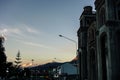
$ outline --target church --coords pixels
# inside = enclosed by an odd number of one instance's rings
[[[120,0],[95,0],[95,11],[94,12],[91,6],[85,6],[83,11],[79,19],[80,21],[80,27],[77,32],[78,38],[78,46],[79,64],[79,70],[80,76],[79,74],[80,80],[120,80],[120,42]]]

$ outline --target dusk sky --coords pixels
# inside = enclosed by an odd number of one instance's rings
[[[7,61],[15,61],[16,54],[18,53],[18,50],[20,50],[23,65],[24,63],[28,64],[31,63],[31,59],[34,59],[34,64],[43,64],[48,62],[52,62],[53,60],[59,62],[63,62],[72,60],[76,55],[76,47],[75,43],[58,36],[60,34],[72,39],[76,41],[77,43],[77,31],[80,25],[79,24],[79,18],[83,10],[84,5],[85,6],[93,6],[94,4],[94,0],[0,0],[0,35],[4,35],[6,39],[4,46],[6,50],[5,52],[7,56]]]

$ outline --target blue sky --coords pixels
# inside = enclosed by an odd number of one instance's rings
[[[55,61],[61,61],[59,62],[69,61],[73,59],[76,55],[76,51],[75,44],[72,42],[58,36],[60,34],[61,34],[74,40],[77,41],[77,31],[79,27],[79,18],[83,10],[83,7],[89,5],[93,6],[94,4],[94,0],[0,0],[0,32],[1,36],[3,34],[6,38],[5,44],[4,45],[6,49],[6,54],[8,58],[8,61],[14,61],[18,50],[20,50],[23,63],[31,63],[31,59],[35,59],[34,64],[42,64],[44,63],[53,61],[55,58],[56,60]]]

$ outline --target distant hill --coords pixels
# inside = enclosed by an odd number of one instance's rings
[[[32,67],[28,67],[31,69],[36,70],[43,70],[44,69],[45,70],[49,68],[54,68],[59,66],[64,63],[54,62],[52,62],[50,63],[45,64]]]

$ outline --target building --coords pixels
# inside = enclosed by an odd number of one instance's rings
[[[90,47],[86,47],[88,46],[88,43],[87,43],[89,39],[88,38],[88,31],[93,30],[94,30],[96,29],[89,29],[90,24],[91,26],[93,25],[91,25],[94,20],[95,22],[96,17],[95,19],[95,12],[92,11],[92,7],[90,6],[85,6],[84,9],[83,14],[82,12],[82,16],[81,14],[79,21],[80,19],[80,27],[77,33],[78,37],[78,49],[79,57],[80,61],[79,59],[80,63],[79,61],[80,65],[79,64],[80,68],[79,71],[80,69],[80,76],[81,80],[85,80],[88,79],[88,61],[87,56],[88,58],[87,54],[88,56],[88,51],[86,50]],[[92,35],[94,32],[95,31],[93,31]],[[92,33],[90,32],[89,32],[90,34]],[[95,27],[90,27],[93,28]]]
[[[120,80],[120,62],[119,64],[120,58],[120,35],[119,37],[120,31],[120,0],[97,0],[95,1],[96,17],[96,27],[97,33],[96,38],[97,46],[97,50],[98,66],[98,80]]]
[[[120,80],[120,62],[119,64],[120,58],[120,48],[119,50],[120,44],[120,6],[120,0],[95,0],[95,5],[96,13],[93,13],[92,8],[93,7],[89,6],[84,7],[84,10],[80,17],[80,28],[79,28],[77,33],[78,35],[78,44],[79,60],[80,66],[79,64],[80,74],[80,79],[83,80]]]
[[[91,80],[97,80],[98,76],[96,75],[98,75],[98,71],[97,60],[97,52],[96,48],[97,50],[96,45],[96,36],[95,38],[96,34],[96,23],[94,20],[90,25],[88,29],[87,43],[87,60],[88,68],[87,66],[88,70],[88,79]],[[94,17],[95,19],[95,16]]]
[[[77,80],[77,70],[76,66],[75,66],[72,64],[68,62],[64,62],[66,63],[62,64],[56,68],[54,68],[54,72],[55,70],[54,74],[55,72],[54,77],[55,77],[59,79],[60,80]]]

